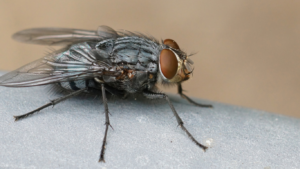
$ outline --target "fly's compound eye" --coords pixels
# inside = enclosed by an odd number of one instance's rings
[[[171,79],[176,75],[178,68],[178,61],[176,56],[175,56],[174,52],[168,49],[163,49],[160,54],[160,66],[161,72],[165,77],[166,78],[170,80]]]
[[[165,39],[163,43],[165,45],[167,45],[175,49],[179,50],[180,49],[178,45],[174,40],[170,39]]]

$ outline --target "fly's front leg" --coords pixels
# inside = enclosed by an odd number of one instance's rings
[[[101,84],[101,88],[102,92],[103,102],[105,110],[105,123],[106,129],[105,127],[105,132],[103,140],[103,145],[102,143],[101,151],[100,155],[99,162],[105,162],[104,157],[105,151],[106,141],[108,129],[109,125],[110,127],[109,114],[107,102],[107,98],[106,97],[104,84]]]
[[[144,91],[143,93],[145,97],[149,98],[150,99],[166,99],[166,101],[167,101],[169,105],[172,110],[173,113],[176,118],[178,125],[183,129],[181,130],[185,131],[189,138],[197,145],[205,151],[208,147],[205,146],[198,142],[187,129],[186,129],[182,120],[176,111],[174,107],[166,94],[160,93],[156,93],[149,91]]]
[[[178,93],[181,97],[185,99],[190,103],[197,106],[207,108],[211,108],[214,106],[210,105],[209,105],[197,103],[181,92],[183,92],[183,91],[182,87],[180,83],[178,83]]]

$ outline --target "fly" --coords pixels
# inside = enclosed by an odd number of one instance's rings
[[[21,42],[45,45],[55,45],[64,46],[64,48],[56,51],[40,59],[30,63],[14,71],[8,73],[0,77],[0,86],[13,87],[28,87],[52,84],[57,84],[66,90],[70,91],[69,94],[56,99],[28,113],[14,117],[16,121],[27,117],[47,107],[55,105],[63,101],[85,92],[101,91],[103,100],[105,113],[105,131],[100,154],[99,162],[105,162],[104,157],[107,138],[107,133],[110,125],[108,104],[107,104],[106,91],[114,95],[121,97],[125,97],[129,94],[134,93],[142,93],[146,98],[153,99],[165,99],[169,105],[176,119],[178,124],[193,142],[205,151],[208,147],[204,146],[195,139],[185,127],[183,122],[166,94],[157,92],[156,88],[156,84],[172,84],[177,85],[179,95],[194,105],[201,107],[212,107],[211,105],[207,105],[196,103],[183,93],[181,83],[189,79],[193,70],[192,66],[193,62],[186,53],[182,51],[174,40],[170,39],[166,39],[160,42],[153,37],[127,31],[116,31],[107,26],[100,26],[97,31],[62,28],[37,28],[29,29],[18,32],[13,35],[13,39]]]

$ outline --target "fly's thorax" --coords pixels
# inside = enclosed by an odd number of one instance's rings
[[[108,39],[100,42],[95,45],[95,49],[96,49],[99,56],[102,56],[106,59],[115,67],[117,71],[121,71],[122,73],[115,77],[106,77],[104,76],[97,78],[101,81],[108,84],[121,90],[125,90],[131,93],[143,90],[146,88],[151,89],[155,85],[157,77],[157,73],[159,70],[158,65],[159,55],[161,47],[158,41],[154,41],[144,37],[130,36],[126,36],[113,39]]]
[[[118,82],[122,84],[124,90],[125,90],[130,93],[133,93],[144,90],[145,89],[152,89],[156,82],[156,74],[153,74],[146,71],[138,70],[134,70],[130,69],[132,70],[123,70],[123,74],[115,78],[119,81]]]
[[[99,55],[104,57],[110,61],[113,64],[121,66],[126,66],[130,69],[136,70],[147,71],[151,73],[158,73],[158,66],[157,64],[161,48],[159,43],[155,41],[151,41],[150,39],[140,37],[132,36],[127,36],[114,39],[109,39],[102,41],[95,45],[96,50]]]
[[[130,93],[135,93],[139,91],[141,91],[145,89],[152,89],[156,82],[156,73],[151,73],[146,71],[134,69],[129,69],[129,67],[127,66],[121,65],[117,65],[116,68],[119,73],[117,76],[108,76],[104,75],[95,77],[94,80],[98,83],[104,83],[110,86],[119,90],[124,90]]]
[[[166,39],[163,43],[162,48],[163,48],[160,53],[159,60],[159,65],[158,82],[161,83],[179,83],[185,81],[189,79],[192,72],[192,67],[191,69],[192,62],[184,52],[180,50],[178,44],[174,41],[170,39]]]

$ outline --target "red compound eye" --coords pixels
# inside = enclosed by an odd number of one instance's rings
[[[167,45],[175,49],[180,49],[178,45],[174,40],[170,39],[165,39],[163,43],[165,45]]]
[[[176,75],[178,67],[178,63],[177,59],[175,55],[171,50],[167,49],[163,49],[160,54],[160,66],[162,74],[168,79],[171,79]]]

